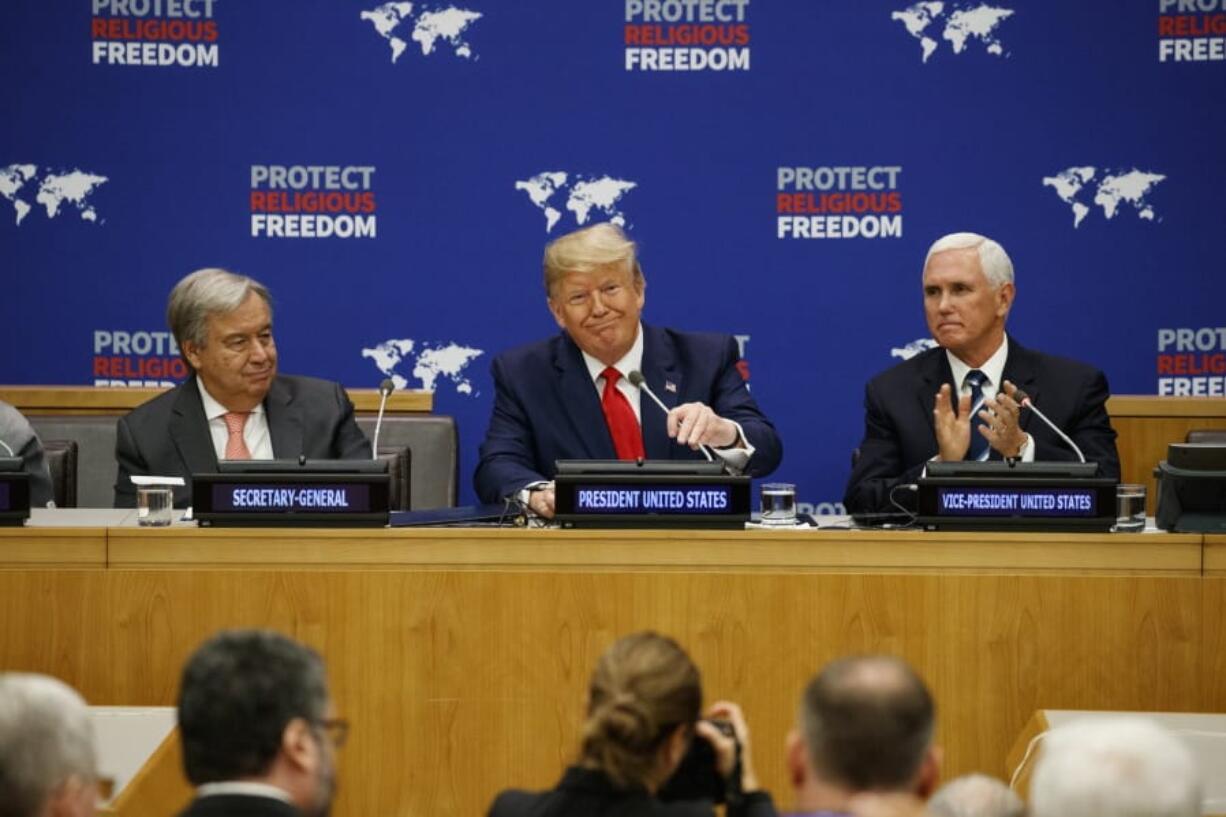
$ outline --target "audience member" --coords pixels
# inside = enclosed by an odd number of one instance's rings
[[[186,776],[196,788],[196,798],[180,817],[325,817],[336,791],[334,753],[344,741],[348,724],[334,717],[322,659],[315,651],[271,631],[224,631],[200,647],[188,661],[183,674],[178,707]]]
[[[601,657],[590,682],[588,708],[578,762],[567,770],[555,788],[541,793],[508,790],[498,795],[489,812],[490,817],[516,817],[547,814],[551,817],[592,817],[605,814],[632,817],[646,815],[699,817],[714,814],[709,801],[662,801],[655,796],[677,769],[696,734],[713,745],[717,770],[726,778],[736,770],[736,746],[709,722],[701,721],[702,695],[699,671],[675,640],[650,632],[642,632],[619,639]],[[740,781],[727,809],[730,817],[769,817],[775,813],[769,795],[758,790],[750,751],[748,730],[738,706],[723,701],[710,707],[707,716],[731,721],[741,745]]]
[[[1078,721],[1047,733],[1031,784],[1030,801],[1033,817],[1198,817],[1201,813],[1201,786],[1197,765],[1186,745],[1153,722],[1139,717],[1107,717]]]
[[[787,760],[798,813],[830,815],[858,813],[923,814],[923,800],[935,789],[939,775],[940,751],[933,743],[935,704],[922,679],[901,659],[885,656],[845,657],[826,666],[809,684],[802,699],[799,728],[788,737]],[[875,807],[872,798],[887,798]]]
[[[928,810],[930,817],[1025,817],[1026,811],[1025,805],[1018,795],[1000,780],[983,774],[972,774],[956,778],[943,786],[929,799]]]
[[[54,678],[32,674],[0,673],[0,817],[93,817],[98,796],[93,727],[86,704],[74,690]]]

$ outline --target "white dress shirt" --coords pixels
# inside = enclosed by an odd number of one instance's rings
[[[244,781],[223,781],[203,784],[196,788],[196,797],[204,797],[222,795],[262,796],[293,804],[289,794],[280,788],[264,783]]]
[[[247,418],[242,436],[253,460],[270,460],[274,458],[268,423],[263,404],[262,403],[253,409]],[[198,385],[215,453],[219,461],[224,459],[229,433],[223,416],[229,411],[207,391],[201,379],[197,376],[196,381]]]
[[[984,400],[994,398],[1000,391],[1008,352],[1008,340],[1005,334],[999,347],[983,365],[978,367],[978,371],[982,372],[986,379],[982,386]],[[959,396],[970,396],[972,387],[966,381],[966,375],[974,369],[947,349],[946,354],[952,373],[954,383],[959,384]],[[1033,439],[1027,434],[1021,458],[1022,462],[1033,462],[1035,456]],[[971,435],[979,435],[978,426],[983,422],[976,416],[971,416]]]

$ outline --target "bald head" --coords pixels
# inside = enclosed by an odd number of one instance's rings
[[[815,775],[826,782],[857,791],[899,791],[911,789],[932,742],[935,712],[932,697],[921,679],[903,660],[888,656],[863,656],[840,659],[826,666],[809,684],[804,695],[801,718],[804,737]]]

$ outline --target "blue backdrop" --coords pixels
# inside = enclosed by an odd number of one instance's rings
[[[785,461],[777,476],[799,484],[801,501],[834,511],[862,428],[863,383],[926,337],[918,281],[925,246],[944,232],[970,229],[998,238],[1015,259],[1019,295],[1008,330],[1027,345],[1101,365],[1116,393],[1222,393],[1226,375],[1221,191],[1226,187],[1225,15],[1220,7],[1181,13],[1177,0],[1015,0],[912,3],[894,0],[575,0],[400,2],[318,0],[17,0],[5,3],[0,31],[0,227],[7,319],[0,323],[1,382],[136,385],[172,381],[182,375],[164,335],[164,298],[175,280],[199,266],[224,266],[262,279],[274,291],[281,369],[372,388],[389,372],[409,387],[434,386],[436,411],[456,415],[461,428],[462,497],[471,499],[470,477],[491,406],[490,356],[557,330],[545,307],[539,263],[544,242],[583,223],[617,218],[639,243],[648,285],[645,318],[658,324],[742,335],[752,391],[784,436]],[[324,237],[272,236],[279,228],[354,234]],[[269,188],[282,171],[291,188]]]

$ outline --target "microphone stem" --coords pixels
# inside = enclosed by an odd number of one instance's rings
[[[1071,438],[1067,435],[1048,418],[1028,398],[1023,404],[1034,413],[1060,437],[1065,442],[1066,442],[1077,455],[1081,463],[1085,463],[1086,459],[1079,447],[1075,444]]]

